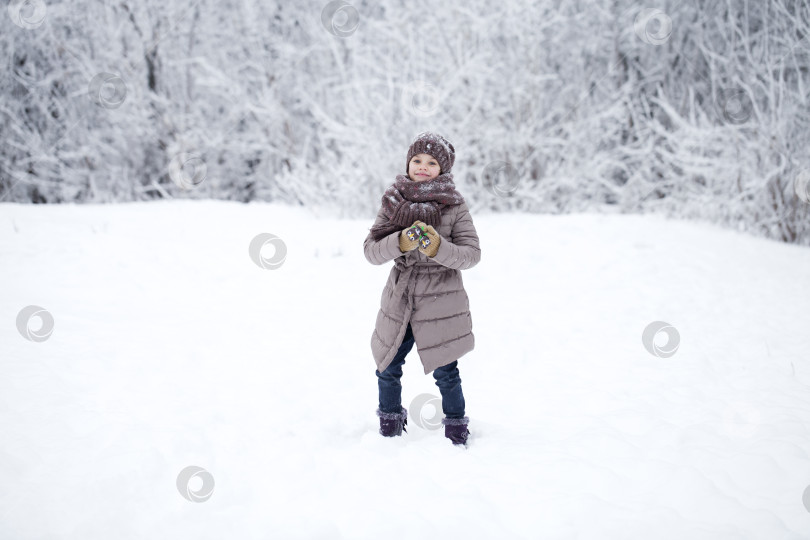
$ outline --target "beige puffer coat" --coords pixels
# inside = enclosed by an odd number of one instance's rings
[[[418,353],[426,375],[437,368],[453,362],[474,349],[475,343],[468,297],[463,285],[461,270],[471,268],[480,261],[479,239],[466,203],[442,208],[440,225],[434,228],[442,238],[435,257],[430,258],[415,249],[403,254],[399,248],[400,229],[377,241],[372,240],[370,232],[364,241],[364,253],[369,262],[378,265],[395,260],[382,294],[381,303],[371,341],[371,349],[379,372],[383,372],[390,364],[399,349],[410,321]],[[385,218],[381,207],[374,225],[382,223]]]

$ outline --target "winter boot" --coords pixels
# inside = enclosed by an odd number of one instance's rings
[[[454,445],[462,445],[466,446],[468,436],[470,433],[467,428],[469,421],[469,417],[465,416],[462,418],[443,418],[442,423],[445,427],[445,436],[452,441]]]
[[[380,428],[379,433],[386,437],[401,436],[403,429],[407,434],[407,429],[403,426],[407,425],[407,410],[402,406],[400,413],[386,413],[381,411],[379,406],[376,411],[377,415],[380,419]]]

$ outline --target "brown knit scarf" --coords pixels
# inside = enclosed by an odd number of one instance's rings
[[[395,231],[412,225],[416,220],[420,220],[435,228],[440,224],[442,208],[449,205],[456,205],[464,202],[462,195],[455,188],[452,173],[443,173],[430,180],[422,181],[414,181],[405,175],[397,175],[395,183],[388,187],[382,197],[382,207],[387,220],[377,226],[370,229],[373,240],[378,241]]]

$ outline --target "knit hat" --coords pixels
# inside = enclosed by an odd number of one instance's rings
[[[413,141],[408,151],[406,163],[406,174],[408,174],[409,163],[413,156],[423,153],[433,156],[439,163],[442,174],[451,172],[452,167],[455,159],[455,150],[452,144],[440,135],[430,132],[422,132]]]

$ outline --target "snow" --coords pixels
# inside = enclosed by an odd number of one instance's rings
[[[365,260],[361,247],[375,216],[343,221],[324,217],[321,212],[274,204],[201,201],[166,201],[108,205],[0,205],[0,308],[5,325],[0,326],[0,538],[257,538],[511,538],[713,540],[810,538],[810,514],[801,500],[810,480],[809,249],[752,237],[706,224],[632,215],[490,215],[471,210],[482,248],[482,262],[462,274],[469,297],[477,348],[458,361],[472,433],[468,448],[453,447],[440,430],[420,428],[411,416],[404,437],[387,439],[378,435],[376,376],[369,344],[382,290],[392,263],[376,267]],[[53,333],[41,343],[23,339],[14,324],[18,313],[29,305],[43,306],[55,319]],[[262,269],[249,258],[248,245],[260,233],[274,233],[287,244],[287,258],[278,269]],[[642,344],[643,329],[659,320],[676,328],[681,342],[672,357],[654,357]],[[431,375],[423,374],[415,347],[404,364],[403,405],[438,390]],[[193,503],[179,493],[176,481],[196,465],[216,482],[208,500]],[[199,476],[188,484],[193,492],[202,486]]]

